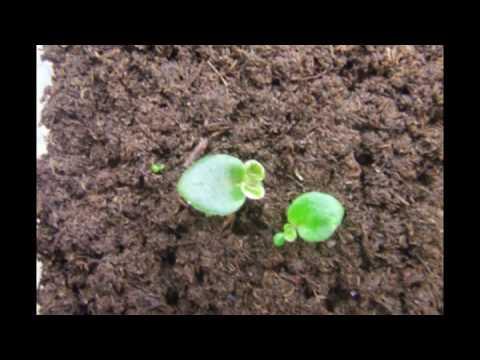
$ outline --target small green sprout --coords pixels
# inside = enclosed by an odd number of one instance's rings
[[[277,233],[274,237],[273,239],[274,245],[278,247],[282,247],[285,243],[285,238],[283,233]]]
[[[290,224],[285,224],[283,230],[284,230],[283,233],[286,241],[291,242],[295,241],[297,237],[297,233],[294,226]]]
[[[181,177],[177,186],[177,190],[183,199],[194,208],[204,213],[209,216],[214,215],[226,216],[238,210],[243,204],[247,198],[257,200],[263,198],[265,194],[263,183],[265,176],[265,171],[263,166],[256,160],[249,160],[244,163],[237,158],[223,154],[217,154],[204,156],[187,169]]]
[[[344,209],[341,203],[335,198],[328,194],[317,192],[310,192],[298,196],[287,209],[287,215],[288,223],[284,225],[283,231],[276,234],[273,239],[274,245],[280,247],[284,245],[285,241],[292,242],[296,240],[297,235],[307,242],[317,242],[324,241],[330,238],[342,221],[344,216]]]
[[[151,170],[154,174],[158,174],[162,172],[165,168],[165,165],[160,163],[155,163],[151,165]]]

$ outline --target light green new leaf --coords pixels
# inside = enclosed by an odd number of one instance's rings
[[[297,233],[294,226],[290,224],[285,224],[283,230],[285,231],[283,231],[285,238],[286,241],[291,242],[295,241],[297,237]]]
[[[254,160],[249,160],[245,162],[246,176],[253,181],[255,181],[254,180],[259,182],[264,180],[265,178],[265,170],[263,166],[258,161]]]
[[[263,198],[265,194],[265,191],[262,182],[258,180],[250,178],[247,177],[240,185],[242,191],[246,197],[251,199],[256,200]]]

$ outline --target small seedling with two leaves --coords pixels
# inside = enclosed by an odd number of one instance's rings
[[[152,164],[150,170],[153,172],[151,173],[157,174],[161,173],[165,168],[165,165],[160,163],[156,163]]]
[[[344,209],[341,203],[334,197],[328,194],[317,192],[310,192],[301,195],[296,198],[287,209],[287,215],[288,223],[284,225],[283,231],[276,234],[273,239],[274,245],[278,247],[283,246],[286,242],[294,242],[297,238],[297,233],[304,241],[313,243],[324,241],[331,237],[344,218]]]
[[[230,155],[220,154],[214,155],[207,155],[197,161],[184,172],[177,186],[177,190],[183,199],[194,208],[209,216],[214,215],[225,216],[234,213],[243,205],[247,198],[257,200],[263,198],[265,194],[263,183],[265,176],[265,171],[263,166],[256,160],[250,160],[243,162],[239,159]]]

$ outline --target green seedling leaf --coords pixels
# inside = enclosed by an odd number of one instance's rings
[[[344,209],[341,203],[335,198],[328,194],[317,192],[310,192],[301,195],[294,200],[287,210],[288,223],[296,227],[299,236],[307,242],[315,242],[324,241],[328,239],[342,222],[344,214]]]
[[[274,237],[273,239],[274,245],[278,247],[282,247],[285,243],[285,238],[283,233],[277,233]]]
[[[262,181],[256,181],[252,182],[252,181],[247,180],[243,182],[242,182],[240,186],[241,186],[241,190],[246,197],[251,199],[256,200],[263,198],[265,194],[265,191],[261,182]]]
[[[265,179],[265,171],[264,167],[257,161],[255,160],[249,160],[245,162],[245,166],[246,174],[247,178],[251,180],[262,181]]]
[[[291,242],[295,241],[297,237],[297,233],[295,228],[293,225],[289,224],[285,224],[283,229],[284,231],[283,233],[286,241]]]
[[[189,168],[185,172],[180,179],[177,189],[180,195],[194,208],[208,215],[218,215],[223,216],[228,215],[238,210],[243,204],[247,197],[253,199],[259,199],[264,197],[265,192],[261,180],[247,176],[247,168],[242,161],[234,157],[223,154],[207,155],[196,162]]]
[[[240,189],[240,185],[244,179],[245,175],[245,170],[242,161],[234,157],[221,154],[217,155],[207,155],[196,162],[184,172],[177,186],[177,189],[181,196],[194,208],[208,215],[227,215],[236,211],[242,206],[245,201],[245,197]]]
[[[151,171],[156,174],[160,173],[161,172],[165,169],[165,165],[160,163],[155,163],[151,165]]]

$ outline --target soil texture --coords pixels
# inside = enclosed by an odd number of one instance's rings
[[[55,74],[41,121],[49,130],[48,153],[37,161],[37,249],[44,268],[38,296],[43,314],[443,314],[443,47],[435,46],[130,46],[47,46],[43,57],[53,63]],[[267,172],[264,200],[247,202],[234,216],[209,218],[183,204],[176,191],[177,182],[188,164],[208,153],[222,153],[262,162]],[[287,205],[302,192],[319,191],[334,194],[346,207],[346,218],[333,238],[313,246],[299,239],[277,250],[272,243],[272,236],[283,227]],[[151,174],[150,165],[157,162],[167,165],[161,174]]]

